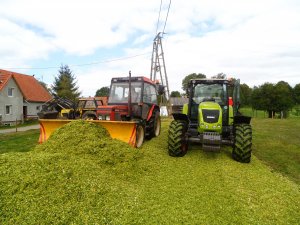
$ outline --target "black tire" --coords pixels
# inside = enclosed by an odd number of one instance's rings
[[[187,129],[187,122],[185,121],[175,120],[173,121],[172,121],[169,127],[168,140],[168,152],[170,156],[175,157],[180,157],[184,156],[187,152],[188,148],[188,143],[185,137],[185,136]]]
[[[140,125],[137,125],[136,130],[136,146],[137,148],[141,147],[144,141],[145,135],[145,130],[144,126]]]
[[[154,116],[153,127],[150,133],[150,137],[152,138],[153,137],[158,137],[160,135],[161,129],[161,120],[160,116],[159,111],[156,111]]]
[[[87,111],[82,115],[82,119],[85,120],[96,120],[97,118],[95,112],[91,111]]]
[[[252,129],[250,124],[237,124],[235,127],[235,137],[233,149],[232,154],[233,159],[239,162],[244,163],[249,163],[251,159],[252,145]]]

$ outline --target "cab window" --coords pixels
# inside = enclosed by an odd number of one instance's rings
[[[154,86],[147,83],[144,83],[144,91],[143,102],[153,104],[157,104],[157,95],[156,90]]]

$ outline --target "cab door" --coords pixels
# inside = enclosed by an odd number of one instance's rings
[[[146,120],[148,117],[150,111],[153,105],[157,105],[158,104],[157,100],[157,96],[156,89],[153,85],[150,84],[145,82],[144,84],[143,93],[143,97],[142,114],[142,118]]]

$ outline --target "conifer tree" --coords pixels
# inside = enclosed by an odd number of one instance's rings
[[[81,94],[79,90],[78,89],[77,82],[75,76],[67,65],[62,65],[59,70],[59,74],[55,78],[54,84],[52,85],[52,89],[53,93],[61,97],[67,98],[75,101],[80,95]]]

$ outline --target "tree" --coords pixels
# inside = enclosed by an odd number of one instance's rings
[[[274,84],[270,83],[264,83],[264,84],[258,87],[254,87],[251,97],[251,104],[253,109],[260,110],[268,111],[269,117],[269,118],[273,118],[275,115],[275,110],[274,103],[276,98],[275,97]]]
[[[250,106],[251,104],[251,98],[252,90],[246,83],[240,85],[240,92],[241,104],[244,106]]]
[[[80,95],[81,94],[78,90],[77,83],[76,79],[72,72],[69,68],[68,65],[62,65],[60,68],[59,73],[55,79],[54,83],[52,86],[52,91],[57,95],[60,97],[64,97],[72,100],[76,100]]]
[[[51,90],[45,82],[38,80],[39,83],[49,92],[51,92]]]
[[[211,77],[211,78],[216,79],[226,79],[227,77],[227,75],[221,72],[222,73],[218,73],[217,75]]]
[[[293,97],[295,104],[300,104],[300,82],[298,85],[297,83],[293,89]]]
[[[109,96],[110,90],[110,88],[108,87],[101,87],[101,88],[97,90],[95,96],[98,97],[102,97]]]
[[[268,111],[269,117],[269,118],[273,118],[274,117],[276,112],[281,114],[282,118],[287,116],[287,111],[292,108],[293,104],[292,91],[292,89],[288,83],[283,81],[280,81],[275,85],[271,83],[266,83],[257,88],[257,87],[254,88],[251,96],[252,100],[252,107],[255,109]]]
[[[179,91],[172,91],[170,95],[170,97],[181,97],[181,95]]]
[[[293,95],[292,91],[293,91],[291,87],[288,83],[284,81],[280,81],[274,86],[275,90],[275,97],[276,99],[274,103],[275,111],[281,113],[281,118],[284,117],[285,117],[286,119],[288,110],[292,108],[294,104],[293,99]]]
[[[299,116],[300,114],[300,82],[298,85],[297,83],[293,89],[293,98],[294,102],[296,105],[295,109],[296,111],[296,115]]]
[[[206,75],[200,73],[196,74],[197,73],[193,73],[188,75],[182,80],[182,88],[188,96],[188,84],[191,79],[195,79],[206,78]]]

